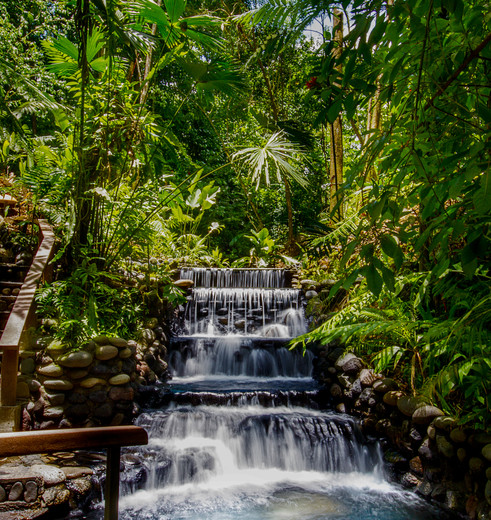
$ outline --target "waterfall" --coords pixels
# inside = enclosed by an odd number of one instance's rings
[[[379,444],[363,437],[355,419],[326,409],[312,374],[314,354],[289,351],[289,339],[306,331],[301,291],[289,287],[285,272],[278,269],[188,269],[181,270],[181,278],[193,280],[194,284],[183,315],[183,333],[172,339],[169,352],[169,369],[172,375],[168,398],[161,409],[145,411],[136,421],[149,432],[149,446],[126,449],[122,459],[125,468],[122,479],[122,520],[298,520],[365,519],[392,520],[440,518],[434,510],[386,481],[383,461]]]

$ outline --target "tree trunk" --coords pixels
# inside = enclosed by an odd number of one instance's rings
[[[343,213],[340,201],[339,189],[343,180],[343,142],[342,119],[340,114],[331,125],[330,132],[331,147],[330,154],[330,210],[331,214],[336,209],[337,217],[341,218]],[[335,45],[333,51],[333,55],[335,59],[339,59],[342,53],[343,35],[343,13],[339,9],[335,9],[333,19],[333,28]],[[342,66],[339,62],[335,69],[341,72]]]
[[[145,65],[144,74],[142,80],[142,89],[140,95],[140,104],[144,104],[146,100],[150,86],[150,85],[147,79],[150,72],[151,68],[153,53],[152,47],[150,48],[145,60]],[[157,24],[152,24],[151,34],[155,37],[157,30]],[[162,0],[157,0],[157,5],[160,7],[162,3]]]
[[[287,250],[290,252],[294,244],[294,240],[293,217],[293,212],[291,198],[291,193],[289,184],[288,180],[284,177],[285,193],[286,203],[287,207],[288,221],[288,235]]]

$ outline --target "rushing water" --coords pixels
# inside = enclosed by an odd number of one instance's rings
[[[379,443],[364,438],[354,418],[321,409],[316,382],[311,378],[313,358],[286,349],[287,339],[305,331],[300,292],[284,287],[284,273],[279,270],[247,270],[187,269],[180,276],[195,280],[194,296],[187,304],[183,333],[173,341],[168,365],[174,376],[170,384],[172,395],[164,409],[148,410],[138,418],[138,424],[146,428],[150,438],[149,446],[125,450],[123,457],[121,516],[123,520],[318,520],[351,519],[403,520],[449,518],[415,496],[387,482]]]

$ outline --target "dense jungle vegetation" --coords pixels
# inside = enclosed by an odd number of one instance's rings
[[[38,313],[56,326],[56,334],[68,341],[99,332],[129,334],[141,315],[140,299],[179,302],[183,295],[170,284],[171,270],[180,265],[243,266],[292,265],[326,287],[310,305],[317,327],[296,343],[343,341],[380,369],[396,374],[411,388],[467,422],[486,427],[489,416],[491,294],[490,289],[491,231],[490,117],[491,113],[491,9],[487,0],[268,0],[256,3],[246,0],[4,0],[0,2],[0,164],[3,191],[19,199],[25,219],[42,216],[54,225],[59,236],[57,281],[39,290]]]

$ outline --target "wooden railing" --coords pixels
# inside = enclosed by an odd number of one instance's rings
[[[42,240],[21,288],[9,317],[4,331],[0,339],[0,351],[2,351],[2,360],[0,393],[2,406],[15,406],[16,400],[18,365],[19,350],[22,340],[23,332],[34,323],[34,296],[39,281],[46,274],[48,263],[51,257],[54,245],[54,236],[51,226],[44,220],[38,220]]]
[[[28,432],[0,433],[0,457],[4,457],[80,449],[107,449],[106,481],[105,486],[105,505],[104,520],[118,520],[120,456],[121,446],[128,446],[145,445],[149,442],[147,433],[143,428],[135,426],[119,426],[114,427],[80,428],[75,429],[34,431]]]

